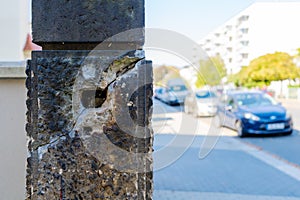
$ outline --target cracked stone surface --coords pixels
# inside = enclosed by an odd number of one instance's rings
[[[32,59],[28,64],[26,72],[28,77],[26,83],[28,90],[28,98],[26,103],[28,108],[26,129],[28,138],[27,179],[27,199],[138,199],[151,199],[153,190],[152,181],[152,154],[153,132],[150,125],[152,110],[152,64],[143,58],[143,51],[137,50],[135,51],[66,51],[51,51],[33,52]]]

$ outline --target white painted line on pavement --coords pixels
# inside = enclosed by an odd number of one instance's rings
[[[297,180],[298,181],[300,181],[300,167],[295,164],[289,162],[276,155],[266,152],[262,149],[259,147],[252,144],[249,144],[232,137],[226,137],[216,145],[216,149],[224,149],[229,148],[226,150],[239,150],[244,152],[271,166],[289,176]]]
[[[232,147],[230,148],[243,151],[258,159],[267,164],[282,172],[295,179],[300,182],[300,167],[295,164],[291,163],[276,155],[267,152],[263,150],[259,147],[255,145],[251,144],[241,141],[238,139],[230,137],[227,137],[224,142],[223,140],[220,145],[221,146],[226,146],[227,142]],[[216,148],[218,148],[218,144],[217,143]]]
[[[255,146],[256,145],[250,145],[237,139],[233,138],[230,139],[235,140],[236,144],[241,143],[238,145],[244,146],[247,148],[242,148],[243,151],[249,154],[267,164],[284,173],[297,180],[298,181],[300,181],[300,169],[297,165],[290,163],[287,161],[277,156],[270,153],[264,151],[260,148]]]
[[[181,191],[161,190],[154,190],[154,200],[171,200],[169,199],[176,200],[188,199],[191,200],[202,200],[200,199],[207,200],[254,200],[252,199],[259,200],[300,200],[300,198],[293,197],[279,196],[275,196],[255,195],[235,194],[223,193],[215,193],[201,192],[185,191]]]

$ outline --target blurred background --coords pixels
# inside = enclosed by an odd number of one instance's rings
[[[300,161],[299,156],[300,136],[298,131],[300,127],[300,25],[300,1],[212,0],[208,1],[190,0],[185,1],[175,0],[145,0],[146,27],[171,31],[193,42],[194,46],[189,46],[188,59],[178,51],[172,52],[147,42],[147,33],[145,48],[147,59],[153,61],[154,86],[153,127],[155,134],[155,152],[163,152],[164,147],[170,150],[168,154],[154,154],[154,161],[167,160],[177,151],[179,156],[154,172],[154,199],[200,199],[289,199],[296,200],[300,198],[299,186],[300,182]],[[26,0],[1,1],[0,23],[1,27],[0,38],[0,112],[1,133],[0,152],[0,187],[1,199],[10,200],[24,199],[25,191],[25,173],[27,150],[25,126],[26,104],[25,72],[26,62],[31,56],[32,51],[42,49],[32,42],[31,25],[31,0]],[[259,112],[252,107],[244,111],[247,106],[243,105],[240,111],[227,105],[231,92],[247,92],[254,90],[267,94],[272,106],[278,106],[273,110],[261,109]],[[239,123],[244,120],[251,124],[260,123],[261,128],[272,133],[241,139],[239,135]],[[212,129],[221,111],[220,106],[233,116],[234,126],[225,128],[219,121],[218,129]],[[158,44],[166,42],[177,45],[176,49],[187,46],[180,41],[156,37]],[[270,118],[283,116],[282,121],[263,121],[263,116],[270,114]],[[199,159],[201,148],[208,152],[213,149],[212,154],[207,154],[204,160]],[[283,132],[283,128],[293,128],[290,135],[280,136],[276,133]],[[238,100],[236,109],[243,103]],[[283,110],[283,114],[277,113],[276,109]],[[169,143],[178,138],[178,143]]]

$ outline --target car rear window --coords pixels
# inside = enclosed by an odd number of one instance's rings
[[[216,94],[212,92],[208,91],[198,91],[200,92],[196,92],[196,97],[200,99],[207,98],[212,98],[216,97]]]
[[[186,86],[184,85],[173,85],[175,86],[170,86],[170,91],[174,91],[177,92],[187,90]]]

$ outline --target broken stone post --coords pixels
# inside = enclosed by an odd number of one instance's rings
[[[144,41],[144,0],[122,0],[117,1],[107,0],[62,0],[58,1],[38,0],[32,0],[32,11],[33,42],[43,47],[43,51],[36,51],[32,53],[32,60],[28,61],[26,86],[28,90],[27,109],[27,123],[26,128],[28,139],[27,178],[26,176],[27,198],[34,200],[41,199],[132,199],[152,199],[152,148],[153,134],[150,122],[152,106],[152,67],[151,62],[145,60],[142,48]]]

